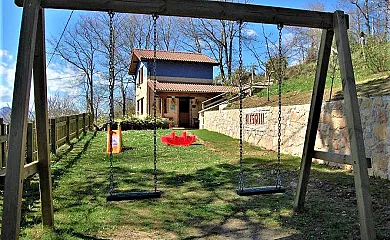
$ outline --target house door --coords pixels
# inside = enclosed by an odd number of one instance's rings
[[[188,98],[179,98],[179,126],[182,127],[190,127],[190,99]]]

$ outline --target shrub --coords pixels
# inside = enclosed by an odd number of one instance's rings
[[[119,121],[116,121],[113,125],[113,129],[117,129],[118,123],[122,126],[121,127],[122,131],[133,130],[144,130],[153,129],[154,125],[154,119],[150,117],[143,119],[130,116],[131,117],[126,117]],[[168,129],[169,127],[169,119],[161,118],[157,118],[156,121],[156,125],[158,129]],[[104,130],[105,128],[106,130],[107,124],[106,122],[103,126]]]
[[[388,57],[390,53],[389,51],[390,47],[386,44],[382,42],[378,39],[374,37],[368,39],[367,43],[364,47],[365,54],[365,58],[367,66],[373,73],[384,72],[389,70],[390,62],[389,57]]]

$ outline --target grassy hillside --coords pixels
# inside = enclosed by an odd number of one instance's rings
[[[385,56],[390,56],[390,44],[379,46],[373,58],[373,51],[366,52],[366,61],[363,56],[363,52],[359,49],[353,49],[352,57],[358,93],[359,97],[367,97],[379,95],[386,95],[390,94],[390,60]],[[316,66],[316,62],[312,62],[290,67],[286,70],[284,81],[282,86],[283,104],[289,105],[310,103],[311,97],[311,93],[314,82]],[[324,100],[334,100],[342,98],[342,86],[338,64],[336,64],[332,55],[328,71]],[[273,106],[277,104],[278,85],[274,84],[270,89],[270,101],[267,101],[267,89],[257,93],[252,97],[249,97],[244,100],[244,107],[252,107],[269,105]],[[377,63],[384,65],[383,69],[378,71],[377,67]],[[332,95],[330,98],[330,92],[333,80],[333,86]],[[372,58],[372,61],[367,60]]]

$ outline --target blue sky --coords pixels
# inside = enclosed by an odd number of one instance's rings
[[[11,104],[15,63],[17,52],[22,9],[17,7],[12,0],[0,0],[0,7],[1,14],[0,23],[0,96],[0,108]],[[49,81],[52,79],[67,76],[77,75],[77,72],[69,66],[63,63],[52,62],[47,70],[48,80],[49,94],[55,92],[72,93],[72,85],[63,80],[59,85],[58,81]],[[67,10],[56,10],[48,9],[45,11],[46,17],[46,37],[49,38],[53,36],[59,38],[69,16],[71,11]],[[303,0],[301,1],[295,0],[281,0],[277,1],[265,0],[256,0],[251,3],[272,6],[296,8],[306,9],[309,3],[314,1]],[[334,11],[337,0],[326,0],[327,11]],[[68,27],[77,22],[79,15],[86,12],[80,11],[75,11],[70,22]],[[244,57],[251,58],[244,53]]]

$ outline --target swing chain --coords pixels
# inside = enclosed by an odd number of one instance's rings
[[[280,175],[281,169],[281,126],[282,104],[282,88],[283,74],[284,76],[283,69],[283,64],[282,41],[282,34],[283,24],[279,23],[277,26],[279,33],[279,45],[278,47],[279,61],[278,92],[278,139],[277,158],[278,162],[277,163],[277,172],[276,170],[277,178],[276,187],[280,187],[282,186],[281,173]]]
[[[239,188],[241,191],[244,187],[243,158],[243,121],[242,117],[243,115],[242,110],[243,106],[243,92],[242,81],[243,73],[242,75],[243,70],[242,43],[242,28],[243,22],[244,21],[240,20],[238,21],[239,25],[239,123],[240,127],[239,138],[239,155],[240,167],[239,184]]]
[[[154,190],[156,193],[157,189],[157,135],[156,131],[157,129],[157,120],[156,113],[157,91],[157,80],[156,71],[157,49],[157,20],[159,16],[157,14],[153,14],[153,48],[154,46],[153,53],[153,94],[153,125],[153,130],[154,152],[154,168],[153,172]]]
[[[114,190],[114,176],[113,169],[112,136],[112,132],[114,117],[113,94],[114,84],[115,79],[114,78],[114,47],[115,43],[114,36],[114,32],[113,23],[114,13],[111,9],[108,13],[109,15],[109,29],[110,33],[109,48],[109,89],[110,93],[109,98],[109,109],[110,107],[109,114],[109,127],[110,125],[109,137],[110,141],[109,142],[109,147],[110,155],[109,153],[110,163],[110,174],[109,179],[110,183],[109,188],[109,194],[112,195]]]

